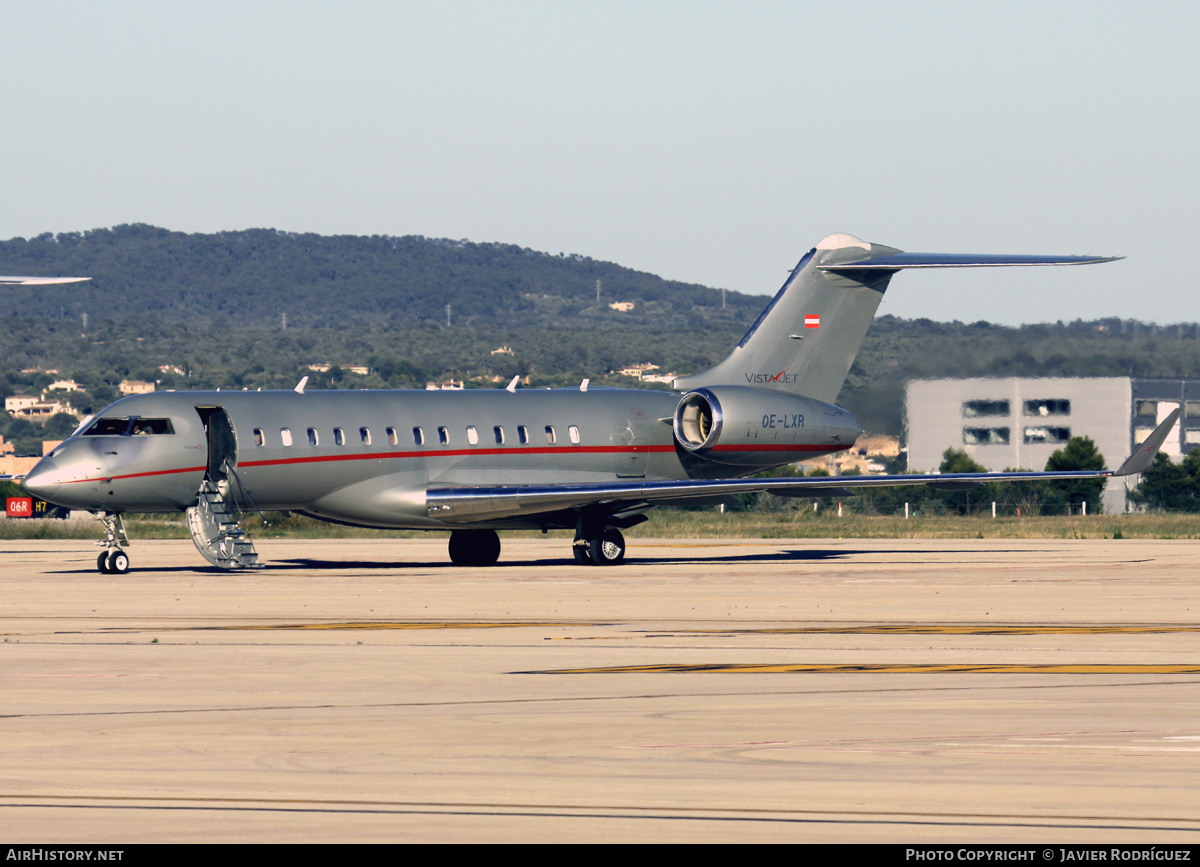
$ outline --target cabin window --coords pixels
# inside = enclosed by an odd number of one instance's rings
[[[288,428],[281,428],[280,433],[282,445],[286,447],[291,447],[293,443],[291,430]]]
[[[439,426],[438,431],[440,444],[445,445],[449,445],[449,436],[448,429],[443,426]]]
[[[361,444],[365,446],[371,446],[371,435],[369,429],[366,427],[360,427],[359,431]]]
[[[414,441],[416,445],[423,445],[425,441],[422,427],[414,427],[412,430]]]
[[[574,444],[580,444],[580,433],[579,428],[575,425],[569,425],[568,430],[570,441]]]
[[[308,428],[307,433],[309,445],[315,447],[319,445],[319,435],[316,429],[312,428]]]
[[[386,430],[388,444],[395,447],[398,443],[398,435],[396,429],[389,426]]]
[[[255,446],[261,447],[265,445],[265,437],[262,429],[253,429],[253,435]]]
[[[517,429],[519,442],[522,444],[528,444],[529,440],[529,435],[527,427],[523,425],[519,425]]]
[[[469,444],[474,445],[478,444],[478,433],[475,426],[467,426],[466,431],[467,439]]]
[[[343,429],[339,428],[333,428],[334,443],[338,446],[344,446],[346,441]]]
[[[504,431],[501,426],[494,426],[493,431],[496,444],[503,444],[505,440]]]
[[[548,444],[556,444],[556,434],[553,425],[546,425],[545,430],[546,440]]]

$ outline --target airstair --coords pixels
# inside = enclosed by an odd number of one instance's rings
[[[208,561],[219,568],[228,570],[262,568],[251,539],[244,534],[237,515],[230,503],[229,481],[214,482],[206,477],[198,490],[198,503],[186,510],[188,528],[195,546]]]

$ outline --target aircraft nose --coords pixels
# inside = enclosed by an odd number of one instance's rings
[[[22,482],[22,486],[33,495],[49,502],[64,506],[73,506],[72,490],[82,486],[73,483],[95,476],[100,469],[95,459],[88,459],[82,455],[52,455],[44,458],[33,467]]]
[[[50,502],[54,502],[54,495],[61,486],[61,473],[53,458],[43,458],[28,473],[21,483],[28,492],[42,499]]]

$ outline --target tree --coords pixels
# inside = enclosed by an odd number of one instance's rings
[[[1084,501],[1090,504],[1089,508],[1098,513],[1103,509],[1102,496],[1106,481],[1102,477],[1091,480],[1065,481],[1053,481],[1045,483],[1044,502],[1046,507],[1053,512],[1066,511],[1068,506],[1078,508]],[[1045,467],[1048,472],[1083,470],[1103,471],[1107,468],[1103,457],[1096,448],[1094,441],[1087,437],[1071,437],[1065,447],[1052,453]]]
[[[1139,505],[1171,511],[1194,512],[1200,511],[1200,453],[1191,452],[1182,464],[1174,464],[1165,453],[1160,451],[1156,455],[1151,467],[1141,474],[1141,480],[1135,490],[1130,492],[1129,499]]]
[[[985,468],[973,459],[963,450],[948,448],[943,454],[943,459],[939,467],[939,471],[944,474],[951,473],[981,473],[986,472]],[[941,501],[946,507],[962,514],[970,514],[972,498],[970,490],[935,490],[933,498]],[[980,501],[980,497],[975,497],[976,503]]]

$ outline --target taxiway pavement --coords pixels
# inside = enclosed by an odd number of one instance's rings
[[[498,567],[475,571],[448,565],[444,535],[415,540],[259,541],[265,569],[234,574],[207,568],[188,542],[134,542],[129,575],[99,575],[93,546],[77,541],[0,541],[0,839],[9,842],[445,841],[1182,842],[1200,842],[1200,543],[1190,541],[630,540],[629,562],[619,567],[582,567],[569,559],[568,540],[508,540]]]

